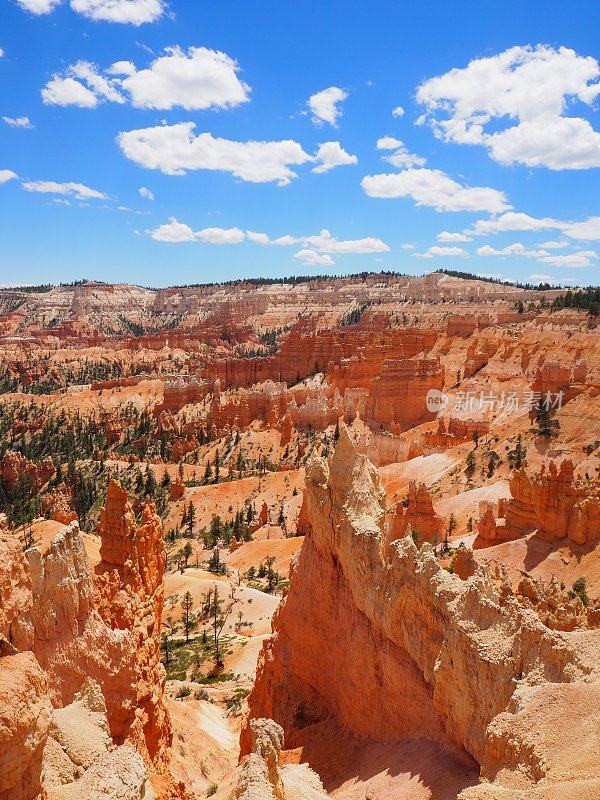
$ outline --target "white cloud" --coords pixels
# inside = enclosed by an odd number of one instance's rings
[[[120,133],[116,139],[125,157],[144,167],[159,170],[168,175],[182,175],[188,170],[208,169],[226,171],[245,181],[260,183],[275,181],[281,186],[288,184],[298,174],[289,167],[312,161],[312,157],[305,153],[300,144],[292,140],[274,141],[254,141],[240,142],[214,137],[209,133],[194,134],[195,122],[185,122],[180,124],[159,126]]]
[[[71,6],[75,11],[92,20],[122,23],[137,26],[146,23],[153,22],[161,17],[166,9],[162,0],[71,0]]]
[[[426,163],[426,159],[410,152],[401,141],[400,145],[394,153],[388,156],[384,156],[384,159],[395,167],[400,169],[413,167],[422,166]]]
[[[356,240],[337,240],[327,229],[323,229],[318,236],[313,236],[301,237],[299,241],[313,249],[323,253],[330,253],[349,254],[347,253],[363,254],[375,252],[386,252],[390,250],[389,246],[379,239],[374,237],[368,237]]]
[[[577,268],[594,266],[590,259],[596,259],[597,255],[595,251],[583,251],[566,255],[550,255],[540,258],[540,262],[556,266]]]
[[[600,216],[595,216],[581,222],[569,223],[563,223],[561,228],[564,234],[573,239],[590,241],[595,240],[600,240]]]
[[[593,266],[590,259],[598,258],[596,252],[591,250],[577,252],[564,255],[554,255],[543,248],[535,250],[529,250],[521,243],[517,242],[498,249],[486,244],[477,248],[476,255],[483,257],[495,257],[518,256],[537,259],[541,263],[550,264],[555,266],[572,267],[582,267]]]
[[[151,231],[151,237],[156,241],[176,243],[195,241],[197,237],[191,227],[186,224],[178,222],[175,217],[171,217],[169,223],[161,225]]]
[[[426,159],[410,152],[406,147],[402,141],[390,136],[384,136],[377,140],[377,149],[382,150],[396,150],[393,154],[383,158],[397,168],[405,168],[417,166],[422,166],[426,163]]]
[[[479,247],[476,252],[478,256],[489,257],[501,257],[519,255],[530,258],[540,258],[550,255],[545,249],[533,250],[529,250],[521,243],[517,242],[506,246],[500,249],[497,249],[487,245]]]
[[[432,246],[422,253],[414,253],[413,255],[419,258],[430,259],[436,257],[454,257],[467,258],[468,254],[464,249],[456,246]]]
[[[439,170],[422,169],[408,169],[399,173],[371,175],[365,176],[361,182],[361,186],[370,197],[385,198],[411,197],[418,206],[430,206],[439,211],[473,211],[484,210],[494,213],[510,208],[504,193],[488,187],[464,187]]]
[[[138,189],[138,194],[145,199],[152,201],[156,198],[155,197],[152,191],[147,188],[143,186]]]
[[[382,150],[392,150],[397,148],[403,146],[402,141],[390,136],[385,136],[378,139],[376,145],[377,149]]]
[[[134,107],[158,109],[170,109],[177,106],[190,110],[201,110],[209,108],[232,108],[249,100],[250,87],[239,80],[237,73],[240,69],[236,61],[224,53],[203,47],[190,47],[187,53],[178,47],[165,49],[165,54],[154,61],[149,68],[135,72],[122,80],[122,88],[128,92]]]
[[[157,241],[172,243],[178,243],[198,241],[216,245],[231,244],[240,244],[245,238],[245,233],[236,227],[227,229],[215,227],[195,231],[188,225],[180,222],[172,216],[168,223],[161,225],[150,231],[151,238]]]
[[[165,10],[165,3],[161,0],[70,0],[71,9],[94,21],[104,21],[131,24],[135,26],[154,21],[160,18]],[[46,14],[52,12],[54,8],[61,4],[63,0],[17,0],[21,8],[36,15]]]
[[[565,111],[579,102],[591,106],[600,93],[600,67],[595,58],[581,56],[571,49],[539,45],[535,47],[516,46],[497,55],[473,60],[463,69],[455,69],[426,81],[419,86],[416,97],[427,109],[426,118],[438,138],[462,144],[477,144],[486,147],[491,157],[502,164],[520,163],[530,166],[545,166],[554,170],[600,167],[600,135],[583,117],[565,116]]]
[[[318,235],[302,236],[285,235],[272,239],[265,232],[243,231],[236,227],[227,229],[219,228],[208,228],[195,232],[190,226],[179,222],[174,218],[170,218],[169,223],[161,225],[151,231],[152,238],[159,241],[178,242],[200,240],[215,244],[238,244],[246,239],[255,244],[263,246],[293,246],[300,245],[312,252],[325,255],[336,254],[364,254],[390,251],[389,246],[379,238],[369,237],[352,240],[340,240],[333,236],[327,229],[323,229]]]
[[[413,250],[415,247],[415,245],[410,243],[405,243],[401,245],[401,249],[406,250]]]
[[[98,100],[95,93],[89,89],[80,82],[75,80],[71,77],[53,77],[42,90],[41,95],[44,104],[49,105],[69,106],[74,105],[83,108],[95,108],[98,103]]]
[[[538,282],[542,282],[557,283],[556,279],[552,276],[544,274],[536,273],[532,273],[534,274],[529,275],[529,280]]]
[[[27,116],[13,118],[6,116],[1,117],[5,123],[12,127],[27,129],[31,129],[34,127]]]
[[[307,103],[312,113],[312,122],[316,125],[322,125],[324,122],[336,127],[338,117],[342,114],[342,110],[337,105],[342,102],[348,97],[348,93],[335,85],[310,96]]]
[[[544,249],[549,250],[557,249],[561,249],[569,246],[569,243],[564,241],[557,241],[552,240],[541,243],[539,246]]]
[[[402,117],[403,116],[405,112],[403,108],[400,106],[398,106],[393,109],[391,113],[394,118]]]
[[[202,110],[210,108],[232,108],[249,100],[250,87],[238,79],[239,65],[225,53],[202,47],[190,47],[187,52],[178,47],[165,48],[164,54],[154,60],[147,69],[138,70],[131,61],[114,62],[102,76],[97,65],[84,61],[79,61],[69,67],[61,74],[55,74],[42,91],[42,96],[46,104],[71,105],[94,107],[100,102],[109,101],[124,104],[128,98],[134,107],[165,110],[180,107],[190,110]]]
[[[600,240],[600,216],[591,217],[579,222],[566,222],[547,217],[543,218],[536,218],[521,212],[509,212],[499,216],[495,216],[489,219],[476,221],[468,233],[484,236],[501,232],[512,231],[526,231],[559,230],[565,235],[572,239],[592,241],[593,240]]]
[[[305,264],[316,266],[330,266],[334,264],[334,262],[330,255],[326,254],[320,254],[310,249],[303,249],[294,254],[293,258],[300,261]]]
[[[357,157],[346,152],[341,146],[339,142],[326,142],[319,145],[316,155],[316,159],[320,162],[317,166],[313,168],[312,172],[317,173],[324,173],[336,167],[346,165],[356,164],[358,161]]]
[[[204,229],[198,232],[197,237],[202,241],[217,245],[228,244],[236,244],[240,243],[244,240],[245,236],[244,232],[235,227],[227,229],[213,227]]]
[[[19,178],[18,177],[17,173],[11,170],[7,169],[0,169],[0,185],[5,184],[11,180]]]
[[[1,46],[0,48],[0,58],[4,57],[5,55],[5,51]]]
[[[109,199],[106,194],[80,183],[72,182],[58,183],[60,182],[37,180],[39,181],[27,181],[22,183],[23,188],[27,191],[31,192],[73,196],[78,200],[101,199]]]
[[[21,8],[33,14],[38,15],[46,14],[52,12],[56,6],[60,4],[63,0],[17,0]]]
[[[269,238],[267,234],[258,232],[255,232],[247,230],[246,232],[246,236],[251,242],[262,245],[266,245],[269,244]]]
[[[472,237],[464,233],[456,232],[441,231],[436,235],[436,239],[441,242],[449,243],[452,242],[469,242],[473,241]]]
[[[81,60],[68,68],[68,74],[72,77],[85,83],[87,87],[96,97],[99,101],[105,100],[122,104],[127,102],[116,86],[114,81],[111,82],[100,74],[97,66],[93,63]]]
[[[121,60],[113,63],[109,68],[105,70],[106,74],[116,76],[129,76],[136,73],[137,69],[133,62],[125,60]]]

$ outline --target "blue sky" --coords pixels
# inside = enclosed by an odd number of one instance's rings
[[[68,281],[84,277],[154,286],[235,278],[390,269],[414,274],[445,267],[512,279],[597,284],[600,247],[599,6],[597,2],[459,3],[337,2],[215,2],[144,0],[2,0],[0,76],[0,285]]]

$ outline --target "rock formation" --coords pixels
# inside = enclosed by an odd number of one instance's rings
[[[38,464],[36,464],[17,452],[12,450],[7,450],[0,462],[0,476],[5,486],[9,491],[14,490],[20,480],[26,480],[30,482],[38,492],[50,478],[54,475],[55,471],[54,465],[51,458],[45,458]]]
[[[134,694],[132,706],[125,717],[113,723],[114,735],[134,743],[139,752],[144,753],[150,763],[159,769],[166,767],[171,737],[169,718],[163,700],[165,674],[160,659],[160,635],[164,597],[163,576],[166,559],[161,521],[151,500],[144,505],[141,525],[137,527],[127,493],[117,482],[109,483],[105,505],[101,512],[98,530],[101,537],[100,562],[95,570],[99,613],[111,630],[128,630],[134,639],[133,688]]]
[[[444,537],[445,525],[445,519],[435,512],[431,496],[426,485],[422,483],[418,484],[414,481],[410,481],[406,508],[401,501],[392,509],[389,518],[389,530],[388,537],[390,541],[402,538],[410,529],[412,533],[417,533],[420,540],[435,544],[440,543]]]
[[[76,521],[57,534],[44,552],[35,547],[23,552],[18,538],[8,531],[0,534],[0,741],[0,800],[34,800],[42,788],[50,800],[142,797],[147,776],[153,781],[157,798],[186,797],[183,788],[175,784],[168,771],[171,729],[163,698],[164,671],[160,662],[159,641],[163,596],[162,578],[165,561],[161,522],[150,503],[144,507],[142,525],[136,525],[125,493],[117,483],[111,484],[101,518],[102,556],[95,582]],[[60,720],[77,716],[82,694],[101,698],[104,732],[111,742],[87,767],[75,760],[78,770],[45,779],[41,753],[51,748],[55,772],[67,769],[68,762],[51,743],[52,738],[64,744],[64,735],[56,733]],[[112,742],[132,745],[116,754]],[[75,732],[68,746],[77,746]],[[90,679],[96,688],[88,691]]]
[[[270,716],[282,726],[290,744],[313,723],[332,718],[350,733],[385,743],[423,736],[478,763],[483,786],[464,790],[461,797],[519,800],[578,797],[581,783],[590,799],[600,794],[600,762],[596,739],[600,693],[600,630],[551,631],[533,601],[522,602],[504,574],[479,568],[465,581],[443,569],[426,543],[418,550],[410,535],[385,547],[385,500],[376,469],[355,450],[344,428],[330,467],[314,456],[307,475],[308,508],[312,526],[292,572],[290,589],[274,620],[275,636],[264,644],[257,680],[249,700],[252,717]],[[241,738],[245,753],[251,748],[248,727]],[[578,735],[572,735],[576,718]]]
[[[493,503],[481,502],[476,548],[523,536],[536,530],[541,538],[551,541],[567,539],[578,545],[600,541],[600,480],[575,480],[573,463],[569,460],[564,460],[558,469],[552,460],[548,467],[543,465],[538,474],[530,478],[524,469],[514,470],[510,480],[511,499],[499,503],[498,513],[494,514]]]
[[[270,719],[252,719],[249,724],[248,731],[249,737],[249,752],[241,762],[234,796],[240,800],[324,800],[328,797],[317,774],[305,764],[292,764],[280,765],[280,753],[284,746],[284,735],[281,727]]]

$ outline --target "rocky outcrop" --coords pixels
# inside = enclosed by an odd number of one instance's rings
[[[600,480],[575,479],[573,463],[569,460],[564,460],[558,469],[552,460],[547,468],[544,464],[538,474],[531,479],[524,469],[514,470],[510,480],[511,499],[500,503],[496,515],[492,503],[481,502],[478,526],[478,536],[475,542],[476,548],[523,536],[534,531],[542,538],[551,541],[569,540],[573,543],[581,545],[600,541]]]
[[[72,506],[72,493],[65,483],[61,483],[42,497],[42,509],[45,515],[49,518],[66,525],[77,520],[77,515]]]
[[[47,692],[46,676],[31,652],[18,652],[13,648],[10,654],[0,639],[0,800],[30,800],[39,796],[42,790],[42,756],[49,728],[52,709]]]
[[[146,766],[134,748],[128,745],[114,747],[110,734],[104,698],[98,685],[88,679],[70,705],[54,711],[43,754],[44,786],[49,800],[137,800],[151,794]]]
[[[389,523],[388,540],[392,541],[402,538],[410,529],[413,534],[417,534],[420,540],[435,544],[440,543],[443,539],[445,527],[445,519],[435,512],[431,496],[425,484],[410,481],[407,501],[407,505],[401,502],[394,507],[389,515]]]
[[[248,725],[249,754],[242,760],[234,796],[240,800],[324,800],[328,797],[318,776],[305,764],[280,765],[280,753],[284,746],[284,736],[282,728],[270,719],[252,719]]]
[[[274,620],[274,637],[263,645],[256,685],[249,699],[251,717],[270,716],[281,725],[291,746],[300,730],[305,741],[310,724],[333,718],[350,733],[385,743],[422,736],[477,762],[487,793],[488,798],[534,798],[537,787],[544,786],[548,796],[569,782],[587,781],[589,798],[600,792],[600,761],[593,732],[597,728],[600,691],[600,631],[577,627],[572,631],[549,629],[533,601],[515,593],[504,572],[480,567],[466,581],[442,568],[427,543],[418,550],[410,535],[384,546],[386,506],[377,471],[364,456],[357,454],[344,428],[330,466],[313,456],[307,475],[308,508],[312,526],[292,572],[290,589]],[[249,752],[249,729],[242,736],[243,750]],[[579,735],[571,736],[575,718]]]
[[[124,492],[117,483],[111,484],[101,518],[101,560],[95,581],[76,521],[63,529],[43,552],[35,547],[23,552],[18,538],[8,531],[0,532],[0,746],[0,800],[32,800],[41,794],[51,800],[142,797],[147,776],[152,781],[156,798],[185,798],[184,788],[174,782],[168,770],[172,733],[164,702],[164,671],[160,661],[159,640],[163,598],[162,578],[165,562],[162,526],[151,502],[144,506],[141,525],[136,523]],[[84,765],[78,750],[71,763],[57,751],[56,742],[65,744],[64,733],[55,732],[61,721],[77,718],[84,697],[102,698],[102,740],[110,738],[109,747],[95,751]],[[46,745],[58,760],[53,762],[59,776],[45,778],[40,756]],[[69,748],[90,746],[90,741],[77,743],[77,726],[71,730]],[[129,746],[113,751],[113,742]],[[97,689],[88,691],[90,679]]]
[[[366,421],[376,426],[386,427],[394,433],[400,433],[410,428],[435,418],[436,413],[427,409],[427,394],[431,389],[442,390],[444,383],[444,370],[439,361],[435,359],[393,360],[386,360],[380,375],[372,382],[366,402]]]
[[[19,482],[25,480],[34,491],[39,491],[55,473],[55,467],[50,457],[45,458],[38,464],[34,463],[18,452],[8,449],[0,462],[0,476],[4,485],[9,491],[13,491]]]
[[[164,597],[163,576],[166,560],[162,524],[151,500],[143,506],[142,525],[137,526],[127,493],[115,480],[108,485],[105,507],[101,510],[98,529],[101,539],[100,554],[101,560],[96,569],[96,581],[98,609],[106,625],[113,631],[127,631],[134,641],[133,659],[131,664],[133,696],[127,713],[111,724],[116,726],[113,735],[132,742],[147,761],[160,771],[166,767],[172,736],[168,714],[163,699],[165,675],[160,656],[160,635]]]

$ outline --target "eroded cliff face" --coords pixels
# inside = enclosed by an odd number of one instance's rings
[[[291,747],[303,728],[331,717],[351,733],[385,743],[422,736],[477,762],[488,794],[472,796],[526,800],[529,790],[583,779],[600,794],[600,762],[593,735],[600,691],[599,630],[550,631],[532,603],[523,602],[502,572],[488,572],[479,567],[464,581],[440,567],[428,543],[418,550],[410,536],[386,544],[385,500],[377,472],[365,456],[357,454],[344,428],[330,466],[314,457],[308,471],[306,501],[311,525],[293,573],[289,591],[274,621],[274,637],[264,645],[255,688],[250,697],[251,716],[269,716],[282,725]],[[577,724],[581,737],[558,723],[560,717]],[[248,731],[242,735],[243,750],[249,750]]]
[[[572,461],[565,459],[558,468],[554,461],[542,466],[538,474],[530,477],[524,469],[514,470],[510,480],[511,499],[501,503],[496,516],[490,503],[482,503],[478,525],[478,536],[474,546],[485,547],[505,540],[517,538],[536,530],[540,537],[548,541],[568,540],[572,544],[584,545],[597,542],[600,538],[600,482],[597,478],[576,480]]]
[[[101,512],[98,530],[101,537],[100,555],[102,559],[96,569],[97,606],[103,621],[113,633],[126,631],[133,643],[130,661],[132,674],[131,691],[131,708],[122,710],[126,712],[111,721],[115,736],[131,741],[153,766],[159,768],[166,766],[172,737],[169,719],[163,697],[164,693],[165,673],[160,658],[160,635],[164,597],[163,576],[166,560],[162,523],[152,502],[148,501],[143,508],[141,525],[137,526],[127,493],[115,480],[108,485],[106,503]]]
[[[124,491],[117,483],[111,484],[101,518],[102,558],[94,578],[76,521],[56,535],[47,549],[30,548],[23,553],[19,539],[8,531],[0,532],[0,773],[0,800],[16,800],[90,798],[140,798],[149,778],[157,798],[185,798],[185,790],[170,777],[169,762],[172,731],[164,700],[164,670],[160,662],[159,640],[163,600],[164,547],[162,525],[151,502],[144,507],[141,525],[137,525]],[[51,741],[57,730],[77,731],[76,718],[92,701],[101,709],[101,729],[107,740],[86,766],[73,759],[79,768],[71,774],[54,774],[68,768],[67,750],[61,755]]]

